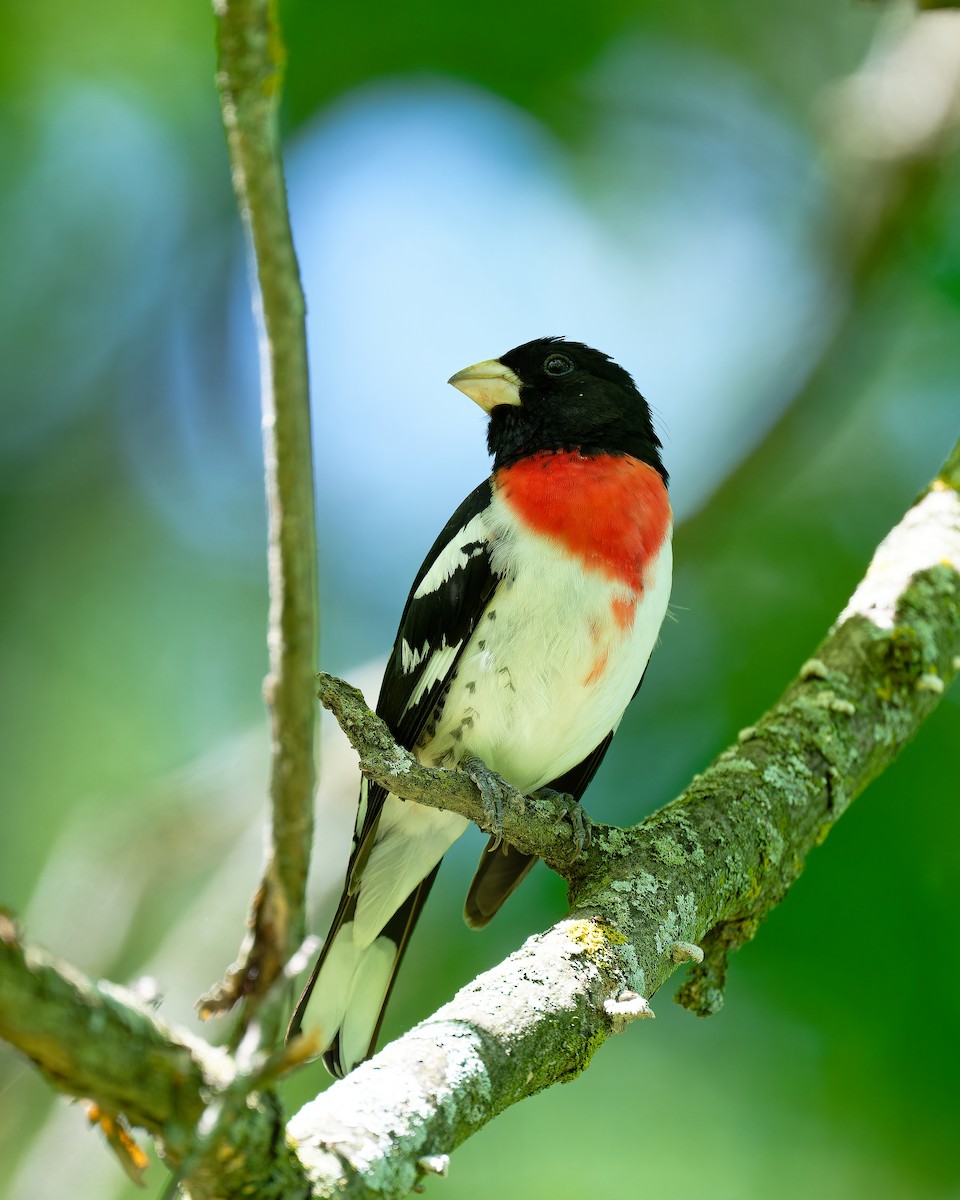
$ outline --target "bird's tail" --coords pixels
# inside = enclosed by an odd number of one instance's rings
[[[305,1028],[319,1030],[324,1042],[323,1061],[333,1075],[341,1078],[373,1053],[393,985],[416,922],[439,870],[439,862],[400,906],[374,940],[363,946],[354,940],[354,918],[358,897],[345,890],[330,930],[310,978],[299,1000],[287,1031],[287,1041]]]
[[[497,838],[491,837],[482,855],[467,896],[464,912],[464,919],[469,927],[477,930],[486,926],[502,905],[516,889],[536,862],[536,856],[524,854],[508,843],[497,849]]]

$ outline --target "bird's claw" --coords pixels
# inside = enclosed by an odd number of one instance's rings
[[[572,795],[549,788],[541,788],[538,794],[551,799],[563,809],[554,826],[556,829],[567,819],[572,827],[572,838],[574,850],[573,861],[579,859],[583,852],[591,846],[593,837],[591,820],[582,806]]]
[[[476,785],[480,793],[484,811],[485,823],[490,827],[492,840],[487,852],[492,853],[505,844],[503,838],[503,805],[513,803],[523,805],[524,799],[522,793],[504,780],[480,759],[474,756],[470,756],[461,762],[460,767]]]
[[[505,805],[515,804],[522,810],[525,806],[524,794],[507,782],[477,757],[471,756],[461,761],[460,768],[475,784],[481,795],[485,821],[491,832],[491,842],[487,851],[492,853],[502,846],[507,854],[507,846],[503,838],[503,813]],[[551,801],[562,810],[554,826],[558,828],[566,819],[571,824],[574,862],[591,846],[593,837],[591,820],[581,805],[572,795],[544,787],[535,794]]]

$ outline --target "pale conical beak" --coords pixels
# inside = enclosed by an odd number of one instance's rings
[[[519,393],[520,381],[510,369],[497,360],[489,360],[472,365],[453,375],[448,382],[470,398],[489,414],[497,406],[504,405],[520,406],[521,402]]]

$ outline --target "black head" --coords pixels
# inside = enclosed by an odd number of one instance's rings
[[[489,412],[488,446],[494,457],[494,469],[543,450],[577,450],[585,454],[607,453],[628,454],[654,467],[667,480],[659,452],[661,444],[654,431],[649,407],[628,373],[604,354],[581,343],[555,337],[538,339],[514,348],[496,360],[477,364],[459,373],[449,380]]]

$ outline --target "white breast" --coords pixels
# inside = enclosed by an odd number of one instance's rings
[[[579,763],[618,723],[637,686],[656,641],[667,606],[671,583],[672,559],[669,533],[658,555],[644,570],[641,594],[559,551],[550,540],[520,525],[496,495],[484,518],[494,542],[490,563],[504,578],[460,659],[433,737],[416,751],[423,761],[451,767],[468,754],[476,755],[521,790],[532,792]],[[613,604],[637,601],[633,622],[625,629],[613,618]]]

